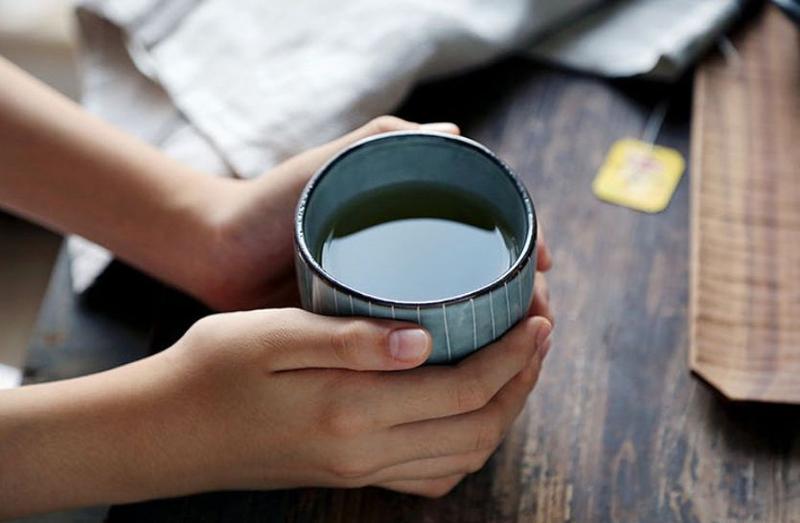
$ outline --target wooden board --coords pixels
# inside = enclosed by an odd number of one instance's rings
[[[692,204],[691,209],[692,255],[690,366],[730,399],[800,403],[800,39],[798,30],[776,9],[766,9],[733,40],[738,57],[713,56],[700,67],[696,75],[692,139]]]

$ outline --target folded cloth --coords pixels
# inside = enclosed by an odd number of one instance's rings
[[[732,18],[738,0],[653,0],[628,3],[631,10],[639,4],[653,4],[636,16],[637,28],[626,27],[619,15],[626,10],[615,6],[609,16],[602,0],[450,0],[441,3],[424,0],[374,0],[266,2],[259,0],[83,0],[78,11],[84,42],[84,102],[87,108],[115,124],[162,148],[167,154],[210,173],[253,178],[285,158],[340,135],[378,115],[391,112],[416,83],[482,64],[506,52],[525,50],[542,59],[615,76],[654,72],[658,61],[632,58],[643,56],[680,57],[677,72],[700,51],[699,42],[721,30]],[[83,240],[70,239],[73,285],[77,292],[87,288],[111,258],[106,251]],[[643,27],[658,22],[649,39]],[[592,13],[588,22],[575,21],[586,12]],[[620,57],[630,57],[621,68]]]
[[[582,71],[610,77],[625,77],[644,75],[651,79],[674,81],[691,65],[700,53],[704,52],[741,13],[745,0],[626,0],[612,3],[583,16],[574,23],[538,40],[529,52],[530,56],[547,62]]]

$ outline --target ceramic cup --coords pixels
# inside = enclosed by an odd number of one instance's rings
[[[303,308],[315,313],[339,316],[361,316],[402,320],[420,324],[430,332],[433,340],[433,349],[427,363],[445,363],[457,361],[500,337],[525,315],[532,298],[536,259],[536,219],[531,199],[522,183],[490,150],[476,142],[462,137],[432,132],[391,132],[367,138],[342,151],[321,168],[305,187],[298,204],[295,221],[296,268]],[[490,283],[464,294],[440,300],[414,302],[395,300],[390,296],[373,296],[345,285],[326,272],[312,254],[326,233],[325,227],[335,210],[355,197],[382,187],[408,181],[431,181],[449,185],[477,196],[488,202],[507,225],[521,251],[510,268]]]

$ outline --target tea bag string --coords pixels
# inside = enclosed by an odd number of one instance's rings
[[[653,148],[663,125],[670,102],[670,98],[665,98],[659,101],[647,119],[642,135],[642,141],[649,145],[650,151]]]
[[[641,140],[645,143],[649,145],[649,151],[653,148],[663,125],[670,103],[670,98],[666,97],[658,102],[649,116],[647,120],[643,131]],[[725,36],[721,36],[717,42],[717,47],[728,65],[734,68],[741,67],[741,58],[738,51],[730,39]]]

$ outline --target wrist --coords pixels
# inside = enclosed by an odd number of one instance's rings
[[[227,249],[225,238],[231,221],[234,206],[231,202],[236,199],[238,180],[198,174],[186,190],[182,199],[176,203],[176,214],[178,218],[171,222],[165,220],[165,227],[171,229],[171,239],[164,243],[166,248],[162,260],[164,267],[163,276],[166,281],[206,303],[213,306],[209,299],[219,286],[220,272],[220,258]]]
[[[116,503],[189,494],[212,489],[217,486],[218,471],[222,468],[217,463],[224,454],[216,452],[216,426],[210,422],[204,411],[204,397],[208,395],[208,385],[203,378],[207,373],[201,360],[203,355],[174,346],[126,368],[126,375],[116,377],[120,382],[117,399],[107,401],[106,417],[117,421],[116,438],[109,438],[118,455],[119,469],[125,471],[116,487],[122,498],[111,500]],[[119,405],[128,405],[122,410]]]
[[[258,273],[259,267],[253,266],[252,258],[247,255],[257,250],[252,232],[252,217],[267,213],[257,201],[254,181],[223,178],[217,178],[210,186],[208,196],[194,213],[195,219],[199,224],[193,236],[196,240],[193,280],[184,289],[211,307],[217,310],[232,310],[240,308],[243,282],[248,282],[251,276]],[[268,239],[258,237],[256,241],[268,241]]]
[[[166,352],[120,368],[86,377],[49,384],[30,386],[3,393],[0,404],[0,477],[4,486],[0,494],[0,517],[98,504],[123,503],[206,490],[214,474],[200,474],[198,468],[207,452],[207,443],[200,440],[194,422],[201,422],[190,411],[191,397],[185,393],[187,378],[179,356]],[[205,454],[195,451],[205,447]]]

